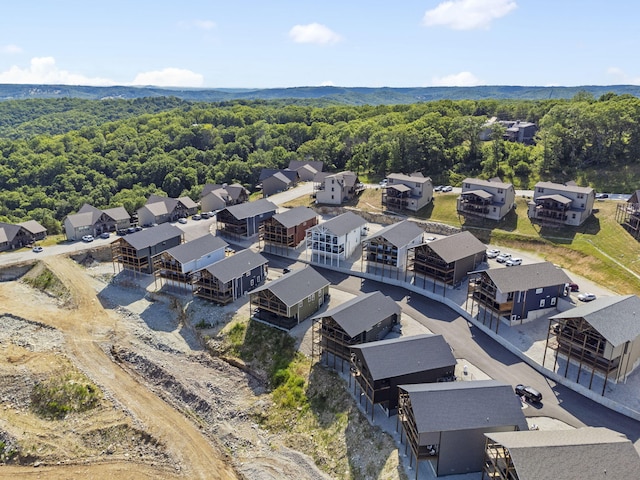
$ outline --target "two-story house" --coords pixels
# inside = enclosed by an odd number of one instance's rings
[[[351,212],[346,212],[306,230],[306,249],[312,263],[325,264],[340,266],[349,258],[360,245],[363,234],[363,229],[367,222],[361,217]]]
[[[239,204],[227,207],[219,211],[216,217],[216,227],[218,232],[223,235],[230,237],[235,237],[241,239],[247,239],[254,238],[262,232],[262,223],[277,213],[277,206],[267,199],[261,199],[256,201]]]
[[[265,245],[265,250],[276,252],[288,249],[295,249],[306,240],[306,231],[314,226],[318,224],[318,216],[316,212],[308,207],[300,206],[285,211],[275,215],[263,222],[263,238]]]
[[[364,189],[364,185],[361,183],[356,174],[350,171],[346,171],[338,173],[317,176],[315,195],[316,197],[316,203],[328,205],[339,205],[354,198],[359,193]]]
[[[366,271],[383,275],[388,274],[395,275],[406,271],[408,262],[408,252],[411,247],[421,244],[423,240],[424,229],[415,223],[407,220],[386,226],[378,232],[369,236],[362,241],[363,249],[363,257],[366,262]]]
[[[494,178],[489,180],[485,180],[474,178],[466,178],[462,183],[462,191],[460,196],[457,200],[457,209],[458,213],[464,216],[468,216],[484,218],[497,221],[501,220],[505,215],[515,208],[515,189],[511,183],[504,183],[498,178]]]
[[[203,188],[200,200],[202,212],[218,211],[226,207],[246,202],[248,201],[250,192],[246,188],[241,185],[236,183],[231,185],[225,184],[206,184]]]
[[[558,225],[577,226],[581,225],[591,216],[595,199],[594,189],[590,187],[580,187],[572,181],[565,184],[560,184],[548,182],[538,182],[534,187],[533,200],[529,202],[528,211],[528,217],[532,220],[547,225]]]
[[[34,220],[29,220],[16,224],[12,224],[0,222],[0,251],[18,248],[31,244],[46,237],[47,229]]]
[[[414,212],[418,211],[432,201],[433,197],[433,185],[430,177],[424,177],[420,172],[407,175],[398,173],[393,173],[387,176],[387,181],[386,186],[382,188],[382,205],[389,210],[401,211],[406,210]]]
[[[127,237],[119,237],[111,243],[112,262],[120,269],[129,270],[135,273],[140,273],[153,274],[153,257],[164,251],[181,244],[185,233],[179,228],[173,225],[166,223],[152,228],[148,228],[126,236]]]
[[[150,195],[145,205],[137,210],[137,215],[139,224],[145,226],[177,221],[180,218],[185,218],[198,212],[198,205],[190,197],[186,197],[173,198],[156,195]]]

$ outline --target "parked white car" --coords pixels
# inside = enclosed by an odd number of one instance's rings
[[[94,241],[94,237],[91,235],[86,235],[82,236],[82,241],[87,242],[92,242]]]
[[[500,263],[504,263],[511,258],[512,255],[508,253],[502,253],[496,257],[496,261]]]
[[[506,267],[521,265],[523,260],[522,258],[509,258],[505,263]]]
[[[581,301],[584,302],[588,302],[596,299],[596,295],[593,293],[580,293],[577,298]]]
[[[498,257],[500,254],[500,250],[496,249],[491,249],[486,252],[486,254],[487,258],[492,259]]]
[[[445,186],[444,186],[441,191],[444,192],[451,192],[453,189],[453,187],[449,185]]]

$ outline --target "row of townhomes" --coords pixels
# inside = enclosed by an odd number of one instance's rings
[[[500,325],[516,325],[545,316],[548,332],[545,357],[555,364],[545,367],[567,376],[568,365],[577,366],[582,375],[616,383],[623,381],[640,363],[640,325],[634,313],[640,309],[640,297],[604,297],[576,308],[566,301],[572,281],[563,270],[547,261],[508,268],[487,266],[486,246],[467,231],[427,238],[424,226],[405,219],[372,232],[372,225],[351,210],[322,221],[314,210],[302,206],[281,212],[267,199],[224,207],[217,213],[217,235],[209,234],[185,243],[181,229],[167,223],[118,238],[112,243],[112,256],[117,268],[155,276],[156,287],[190,289],[196,297],[223,305],[247,298],[252,319],[287,331],[306,321],[311,325],[312,353],[328,368],[332,368],[347,377],[353,394],[373,420],[377,409],[396,418],[400,441],[418,478],[419,467],[427,461],[437,476],[482,472],[483,477],[508,479],[575,478],[571,475],[597,467],[631,476],[640,466],[640,459],[628,438],[607,429],[586,428],[574,431],[529,431],[520,400],[512,386],[496,380],[456,380],[456,359],[444,335],[425,334],[401,336],[399,330],[403,312],[398,302],[376,290],[336,305],[330,303],[331,284],[314,266],[344,269],[360,264],[360,272],[407,282],[415,288],[434,289],[436,284],[448,291],[467,281],[466,309],[480,322],[498,334]],[[265,252],[304,259],[307,264],[269,281],[268,259],[253,249],[229,250],[228,239],[255,240]],[[578,465],[559,460],[542,476],[540,464],[528,460],[544,453],[561,457],[565,451],[585,459]]]

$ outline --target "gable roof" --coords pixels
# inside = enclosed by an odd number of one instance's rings
[[[534,197],[538,188],[552,189],[560,191],[563,191],[588,194],[594,192],[593,188],[589,187],[581,187],[577,186],[574,182],[567,182],[567,184],[562,184],[550,182],[539,182],[534,185]]]
[[[249,272],[258,266],[263,265],[268,263],[267,259],[260,254],[249,249],[244,249],[217,262],[204,268],[213,276],[223,283],[227,283]]]
[[[120,238],[120,240],[127,243],[137,250],[141,250],[148,247],[160,244],[160,243],[176,237],[182,237],[183,231],[179,228],[168,223],[164,223],[154,227],[148,228]]]
[[[640,190],[636,190],[627,200],[627,203],[634,204],[640,203]]]
[[[94,225],[98,220],[102,214],[100,210],[87,203],[84,203],[77,213],[68,215],[67,220],[74,228]]]
[[[161,196],[154,194],[150,195],[145,204],[145,206],[148,206],[161,203],[164,204],[164,210],[151,210],[154,211],[162,211],[166,213],[173,211],[176,207],[179,202],[187,209],[192,209],[198,206],[190,197],[186,196],[175,198]]]
[[[9,242],[13,240],[19,231],[21,227],[18,225],[1,222],[0,225],[0,243]]]
[[[486,246],[471,233],[467,230],[456,234],[438,239],[428,243],[428,247],[432,249],[435,253],[447,263],[451,263],[486,251]]]
[[[494,195],[491,193],[484,190],[481,190],[477,189],[475,190],[470,190],[464,191],[460,194],[464,196],[467,195],[474,195],[487,200],[491,199]]]
[[[193,240],[171,248],[163,252],[170,255],[183,265],[188,262],[201,258],[217,250],[223,249],[229,244],[220,238],[210,234],[206,234]]]
[[[431,177],[424,177],[420,172],[416,172],[408,175],[400,173],[392,173],[386,176],[387,178],[403,182],[420,183],[424,183],[431,182]]]
[[[402,184],[391,184],[393,185],[388,185],[384,188],[388,189],[392,189],[402,193],[412,191],[411,187],[406,186],[408,185]]]
[[[239,220],[250,218],[269,212],[277,212],[277,206],[267,199],[260,199],[258,200],[244,203],[227,207],[225,210]]]
[[[379,237],[383,238],[398,248],[404,247],[417,238],[420,237],[420,241],[425,230],[415,223],[404,219],[403,221],[389,225],[376,233],[366,238],[365,241],[369,241]]]
[[[289,185],[291,182],[291,180],[281,172],[279,171],[268,177],[263,180],[263,181],[268,179],[271,178],[276,179],[285,185]]]
[[[324,227],[338,237],[346,234],[365,225],[367,222],[361,217],[349,211],[330,219],[319,225]]]
[[[359,350],[374,381],[406,375],[447,367],[455,367],[456,360],[452,353],[451,348],[442,335],[434,335],[423,334],[412,336],[371,342],[352,346],[352,350]]]
[[[549,199],[562,204],[568,204],[572,202],[572,199],[571,199],[560,194],[554,194],[550,195],[543,195],[536,197],[536,200],[545,200]]]
[[[628,341],[632,341],[640,336],[640,298],[635,295],[600,297],[590,302],[571,309],[551,317],[553,319],[583,318],[609,342],[615,347]]]
[[[640,459],[630,440],[620,433],[601,427],[584,427],[584,428],[549,431],[540,430],[534,431],[485,433],[485,436],[507,448],[520,480],[552,480],[572,478],[584,480],[600,480],[604,478],[626,479],[635,477],[640,469]]]
[[[124,207],[120,206],[119,207],[115,207],[103,210],[103,213],[110,217],[113,221],[125,220],[129,220],[130,216]]]
[[[40,233],[46,233],[47,229],[38,222],[34,220],[29,220],[16,224],[22,227],[26,230],[33,235]]]
[[[312,267],[307,267],[285,274],[281,277],[253,290],[252,293],[257,293],[264,290],[268,290],[281,300],[286,305],[290,307],[295,305],[305,298],[331,284]]]
[[[313,168],[316,172],[320,172],[324,169],[324,165],[322,161],[309,161],[291,160],[288,167],[291,170],[296,170],[304,166],[309,166]]]
[[[464,189],[464,184],[468,183],[474,186],[482,187],[499,188],[508,189],[513,187],[512,183],[501,182],[503,181],[497,177],[487,180],[482,179],[469,177],[464,179],[462,183]],[[468,191],[463,193],[469,193]]]
[[[572,282],[563,270],[549,262],[541,262],[539,263],[523,265],[511,268],[493,268],[484,271],[500,291],[504,293],[522,291],[527,291],[532,289],[567,284]]]
[[[286,228],[291,228],[301,224],[306,221],[311,220],[317,217],[317,213],[308,207],[300,206],[275,215],[272,218]]]
[[[262,168],[259,178],[259,183],[277,173],[279,173],[286,177],[290,182],[296,182],[299,180],[297,171],[288,169],[284,169]]]
[[[400,385],[399,388],[409,394],[418,433],[467,430],[498,426],[517,426],[522,430],[529,430],[522,409],[521,402],[511,386],[494,380],[477,380],[475,381],[432,383],[409,385]]]
[[[350,337],[354,337],[361,333],[369,330],[382,320],[394,314],[400,315],[401,311],[400,307],[394,300],[378,291],[362,295],[357,296],[321,314],[315,316],[313,319],[319,319],[327,317],[331,317]]]

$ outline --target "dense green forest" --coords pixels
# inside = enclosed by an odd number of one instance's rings
[[[583,91],[571,99],[527,100],[444,100],[410,104],[370,106],[318,105],[280,101],[234,101],[215,103],[190,102],[169,97],[129,100],[103,100],[57,99],[19,100],[0,103],[0,220],[15,222],[30,218],[40,221],[53,233],[60,230],[60,221],[87,201],[98,208],[122,205],[131,213],[141,206],[150,193],[163,193],[172,196],[188,195],[197,200],[205,182],[239,182],[253,190],[262,167],[285,168],[291,160],[322,160],[328,170],[350,169],[374,181],[391,172],[420,171],[438,183],[459,184],[467,175],[488,178],[498,176],[520,188],[530,188],[537,180],[564,181],[571,180],[600,189],[635,190],[635,170],[640,154],[640,99],[630,95],[605,94],[597,99]],[[489,141],[481,142],[479,136],[488,117],[536,122],[540,126],[534,146],[504,141],[498,128]]]

